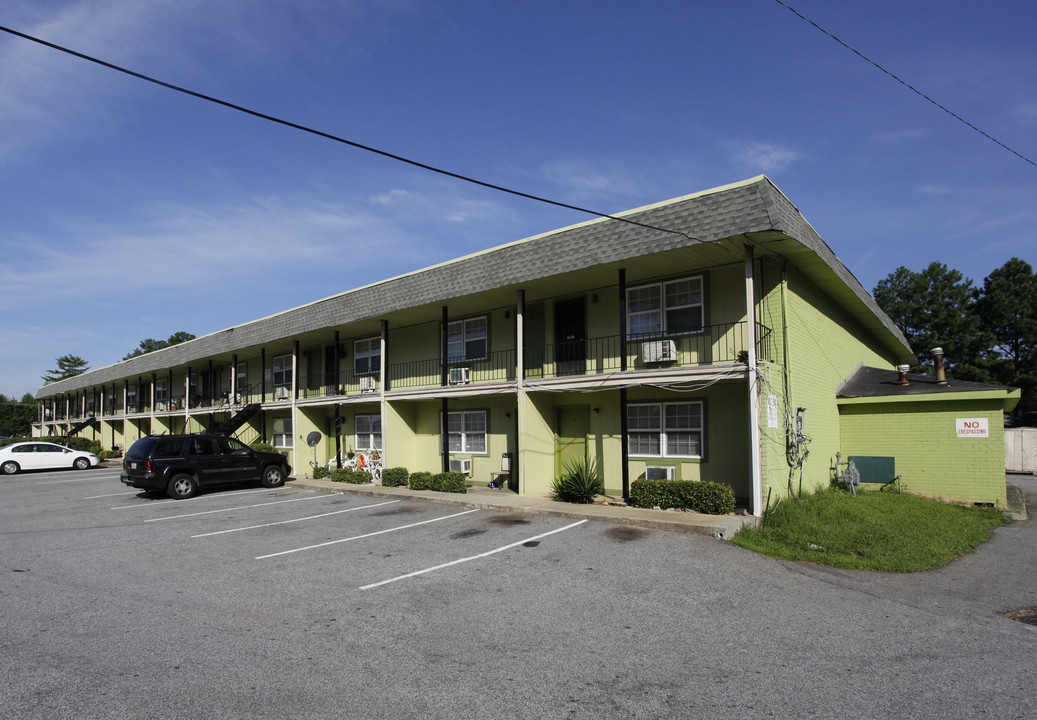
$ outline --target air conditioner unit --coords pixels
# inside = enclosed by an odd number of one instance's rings
[[[466,367],[462,367],[458,368],[451,368],[449,371],[449,383],[453,385],[462,384],[468,384],[470,380],[470,369]]]
[[[158,412],[165,412],[167,409],[167,403],[163,401],[158,401],[155,405],[155,410]]]
[[[290,395],[289,387],[285,386],[280,386],[275,387],[274,394],[275,400],[288,400]]]
[[[644,363],[651,363],[672,362],[677,360],[677,350],[674,340],[660,340],[658,341],[650,341],[642,343],[642,355]]]
[[[371,393],[376,391],[376,378],[372,375],[363,375],[359,377],[360,392],[365,393]]]
[[[648,466],[646,469],[645,476],[646,480],[675,480],[675,466]]]
[[[471,475],[471,459],[451,459],[449,462],[450,471],[455,472],[460,472],[466,475]]]

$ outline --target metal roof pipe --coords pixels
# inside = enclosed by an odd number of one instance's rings
[[[897,384],[901,386],[905,386],[909,385],[908,377],[909,365],[898,365],[898,380]]]
[[[931,350],[934,357],[936,380],[937,385],[948,385],[947,381],[944,360],[944,352],[942,348],[938,347]]]

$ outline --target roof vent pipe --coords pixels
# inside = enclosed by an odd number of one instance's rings
[[[897,365],[898,375],[898,380],[897,384],[901,386],[905,386],[909,385],[908,377],[909,365]]]
[[[944,352],[942,348],[938,347],[931,350],[934,357],[936,380],[936,384],[941,385],[948,385],[947,381],[944,360]]]

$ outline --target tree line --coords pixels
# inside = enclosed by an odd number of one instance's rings
[[[902,266],[877,284],[872,293],[878,304],[902,331],[914,350],[920,364],[915,371],[932,372],[932,349],[942,347],[949,372],[957,378],[1020,388],[1023,394],[1015,414],[1037,409],[1037,275],[1028,263],[1018,258],[1012,258],[976,285],[959,271],[935,261],[920,272],[914,272]]]

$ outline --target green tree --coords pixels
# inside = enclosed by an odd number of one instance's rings
[[[19,402],[0,393],[0,437],[12,437],[29,436],[31,432],[31,424],[35,416],[37,406],[32,393],[26,393]]]
[[[122,358],[123,361],[135,357],[179,344],[186,341],[195,339],[195,335],[182,331],[178,331],[172,335],[166,340],[157,340],[149,338],[142,340],[136,349]]]
[[[1021,388],[1023,395],[1017,412],[1037,408],[1037,313],[1037,276],[1029,263],[1017,258],[1012,258],[985,278],[976,305],[976,311],[984,327],[991,333],[993,341],[989,353],[995,378],[998,382]]]
[[[959,271],[950,269],[942,263],[933,262],[919,274],[902,266],[878,283],[872,293],[879,305],[905,335],[923,366],[923,371],[931,372],[933,348],[942,347],[949,364],[960,378],[982,379],[987,371],[984,350],[989,347],[990,337],[983,331],[976,310],[976,294],[972,280],[965,278]]]
[[[88,362],[82,358],[75,355],[67,354],[56,358],[57,368],[49,371],[41,377],[46,385],[47,384],[79,375],[84,373],[89,369]]]

